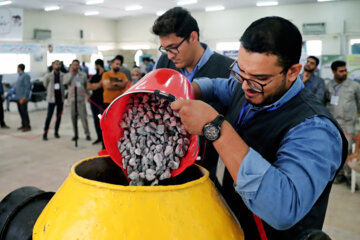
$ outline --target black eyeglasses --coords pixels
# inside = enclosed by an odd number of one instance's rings
[[[169,52],[173,54],[178,54],[179,52],[178,48],[179,48],[184,41],[188,39],[189,38],[184,38],[178,45],[174,47],[170,47],[166,48],[162,46],[160,46],[158,50],[163,53],[165,53]]]
[[[273,76],[273,77],[270,81],[265,84],[259,83],[258,81],[250,79],[247,79],[241,76],[240,73],[236,72],[233,68],[237,63],[236,59],[229,67],[230,72],[235,79],[242,84],[245,80],[246,81],[250,88],[254,91],[259,93],[263,93],[264,91],[264,87],[271,83],[275,78],[277,75],[282,74],[285,72],[285,69],[284,69],[279,73]]]

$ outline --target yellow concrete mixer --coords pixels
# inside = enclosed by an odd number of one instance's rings
[[[244,239],[242,230],[223,202],[215,187],[209,178],[209,173],[203,168],[196,165],[191,166],[178,176],[168,179],[167,186],[128,186],[127,179],[119,167],[108,157],[96,157],[81,161],[73,166],[67,179],[53,197],[38,218],[33,230],[33,240],[78,240],[151,239],[179,239],[183,240],[198,239],[214,240],[225,239]]]

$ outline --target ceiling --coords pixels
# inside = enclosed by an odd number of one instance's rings
[[[100,13],[96,16],[99,17],[114,19],[118,19],[128,17],[134,17],[155,15],[157,11],[163,11],[176,6],[177,0],[104,0],[104,3],[93,5],[86,5],[85,2],[89,0],[12,0],[13,3],[6,7],[16,7],[20,8],[42,10],[46,7],[57,5],[60,6],[60,12],[83,15],[85,11],[97,11]],[[247,7],[254,7],[257,1],[253,0],[198,0],[196,4],[186,5],[182,6],[192,11],[204,11],[205,7],[211,6],[222,5],[227,9]],[[314,3],[318,0],[278,0],[279,5],[284,5],[300,3]],[[132,11],[125,11],[125,7],[132,6],[135,5],[141,5],[143,9]],[[257,0],[260,1],[274,1],[272,0]]]

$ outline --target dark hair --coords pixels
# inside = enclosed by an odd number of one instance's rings
[[[72,63],[75,62],[77,62],[80,66],[80,61],[78,59],[74,59],[72,62]]]
[[[116,55],[115,58],[116,59],[120,60],[121,64],[122,65],[124,61],[124,57],[121,55]]]
[[[346,62],[345,61],[337,60],[339,61],[335,61],[331,64],[331,68],[333,71],[337,71],[338,66],[339,67],[346,66]]]
[[[111,64],[115,62],[116,60],[120,61],[120,65],[121,64],[121,60],[119,58],[115,57],[111,60]]]
[[[187,38],[190,36],[191,32],[196,31],[200,38],[199,29],[197,22],[191,15],[188,10],[181,7],[175,7],[170,9],[156,19],[152,28],[153,34],[160,36],[165,36],[174,33],[179,37]]]
[[[311,59],[315,60],[316,64],[317,67],[319,63],[319,58],[318,58],[314,56],[310,56],[306,59],[313,58]]]
[[[18,67],[19,68],[23,71],[25,70],[25,65],[23,64],[19,64]]]
[[[104,67],[104,61],[102,59],[98,59],[95,61],[95,65],[100,65],[103,69]]]
[[[271,54],[278,57],[278,64],[283,67],[285,73],[293,65],[299,63],[302,47],[302,37],[296,26],[289,21],[283,18],[275,16],[270,17],[265,17],[257,20],[250,25],[245,31],[240,40],[241,44],[247,51],[259,53]]]

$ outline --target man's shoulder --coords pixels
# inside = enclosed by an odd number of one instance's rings
[[[29,74],[24,72],[24,78],[31,78]]]
[[[114,75],[118,77],[124,78],[125,77],[126,79],[126,76],[124,72],[120,72],[120,71],[114,74]]]
[[[312,77],[313,75],[313,81],[317,82],[318,83],[324,83],[325,82],[324,79],[319,76],[317,76],[313,74]]]
[[[213,66],[215,65],[219,68],[226,68],[230,66],[233,62],[234,60],[228,57],[223,55],[216,52],[214,52],[210,57],[207,62],[206,62],[204,66],[209,65]]]

